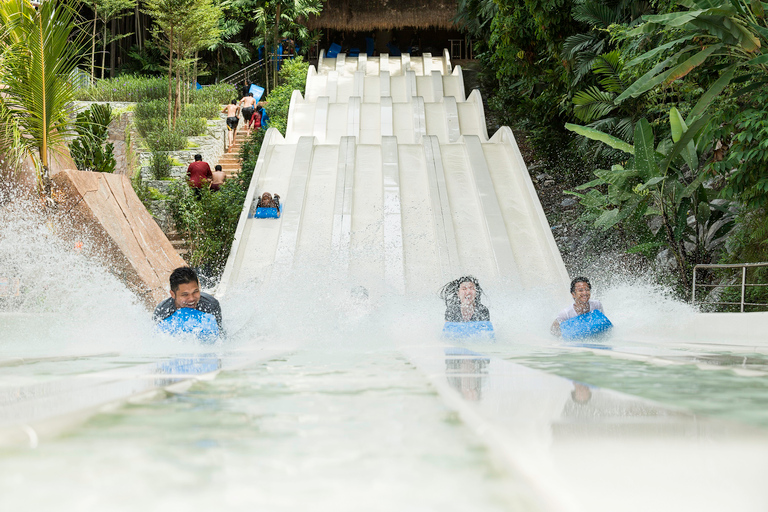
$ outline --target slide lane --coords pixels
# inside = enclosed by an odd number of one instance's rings
[[[408,359],[427,376],[448,407],[456,411],[493,455],[540,497],[539,509],[562,512],[577,511],[610,511],[685,510],[718,511],[730,508],[753,511],[764,510],[768,505],[768,498],[759,480],[768,468],[768,436],[763,430],[723,420],[710,418],[643,399],[559,377],[467,349],[426,343],[418,346],[400,346]]]
[[[479,136],[461,135],[461,143],[443,145],[437,135],[425,135],[419,144],[402,144],[396,136],[384,136],[375,144],[360,143],[356,137],[342,136],[339,144],[320,144],[315,136],[300,137],[296,144],[286,144],[278,134],[273,137],[280,143],[263,147],[245,210],[251,211],[256,198],[265,191],[280,194],[284,206],[281,219],[254,219],[242,214],[235,241],[218,294],[224,294],[232,285],[262,284],[271,279],[283,280],[298,268],[325,268],[331,262],[348,277],[351,285],[363,285],[370,289],[405,292],[434,289],[455,276],[471,273],[483,281],[547,290],[554,296],[567,290],[568,277],[526,169],[516,157],[518,153],[510,132],[507,139],[496,136],[497,141],[483,142]],[[380,120],[373,116],[362,118],[361,132]]]

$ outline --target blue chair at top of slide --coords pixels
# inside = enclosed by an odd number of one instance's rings
[[[340,45],[336,43],[332,43],[329,48],[325,55],[328,58],[336,58],[338,54],[341,50],[341,46]]]
[[[562,338],[566,340],[578,340],[595,336],[602,334],[612,328],[612,323],[601,311],[593,310],[588,313],[569,319],[560,323],[560,329]]]
[[[191,334],[197,337],[201,341],[205,343],[213,343],[220,334],[219,328],[216,319],[213,315],[191,308],[180,308],[171,315],[157,323],[157,329],[161,332],[173,335]]]
[[[398,47],[394,44],[390,42],[386,45],[389,51],[389,55],[393,57],[396,57],[401,56],[401,52]]]
[[[453,339],[460,338],[480,337],[489,338],[494,338],[494,331],[492,323],[489,321],[481,321],[477,322],[445,322],[442,332],[444,337]]]

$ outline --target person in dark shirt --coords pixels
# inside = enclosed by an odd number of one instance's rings
[[[189,186],[193,188],[198,198],[200,197],[200,189],[206,181],[209,182],[212,180],[213,176],[212,172],[208,163],[202,161],[202,157],[199,153],[194,156],[194,161],[188,166],[187,173]]]
[[[211,314],[215,317],[220,330],[223,334],[221,309],[218,300],[206,293],[200,291],[198,276],[191,267],[179,267],[173,271],[170,277],[170,297],[161,302],[154,310],[153,321],[159,322],[169,317],[180,308],[189,308],[196,309],[202,312]]]
[[[446,305],[445,322],[469,322],[490,321],[489,310],[480,302],[482,290],[477,279],[471,275],[461,277],[446,284],[440,291],[440,297],[445,301]]]

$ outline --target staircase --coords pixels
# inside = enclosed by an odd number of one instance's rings
[[[243,130],[238,130],[234,142],[220,158],[217,164],[222,166],[222,170],[226,173],[226,179],[230,179],[237,176],[241,168],[241,160],[239,156],[240,149],[246,138],[246,132]]]

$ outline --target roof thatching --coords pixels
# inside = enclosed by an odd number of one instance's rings
[[[410,27],[421,29],[426,29],[432,27],[443,29],[455,28],[452,19],[455,15],[457,7],[457,0],[327,0],[324,5],[322,14],[318,17],[311,17],[308,21],[308,26],[313,29],[329,29],[341,31],[351,31],[360,32],[381,29],[396,29]]]

